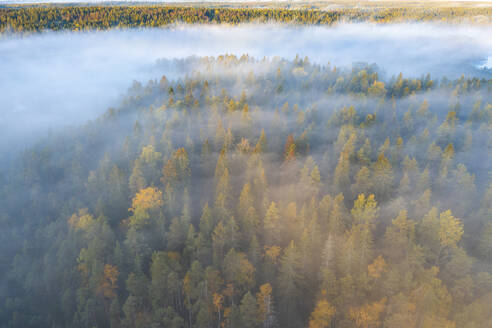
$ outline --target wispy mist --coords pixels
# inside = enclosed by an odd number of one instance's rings
[[[414,24],[382,25],[362,24],[343,24],[333,27],[305,27],[297,28],[274,25],[248,25],[237,27],[211,26],[179,26],[167,29],[115,30],[104,32],[66,33],[46,33],[25,37],[10,36],[0,40],[0,88],[3,96],[0,114],[0,127],[2,131],[2,142],[11,145],[13,141],[22,137],[23,142],[47,129],[82,122],[95,117],[112,105],[116,105],[118,96],[130,86],[132,80],[144,81],[173,73],[155,69],[155,61],[160,58],[182,58],[190,56],[215,56],[226,53],[238,55],[247,54],[257,58],[277,56],[292,59],[298,54],[302,57],[307,56],[314,62],[339,66],[346,66],[356,62],[376,63],[389,77],[401,72],[408,76],[418,76],[428,73],[435,77],[440,76],[456,77],[462,75],[491,76],[488,67],[492,50],[491,27],[475,27]]]

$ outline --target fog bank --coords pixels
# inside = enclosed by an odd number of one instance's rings
[[[348,66],[355,62],[375,63],[385,71],[388,78],[401,72],[408,76],[419,76],[430,72],[432,76],[458,77],[462,74],[490,77],[489,67],[492,50],[492,27],[476,27],[418,24],[377,25],[369,24],[343,24],[332,27],[289,27],[274,25],[248,25],[237,27],[211,26],[179,26],[167,29],[115,30],[102,32],[46,33],[25,37],[9,36],[0,40],[0,89],[3,95],[0,110],[1,147],[18,139],[23,144],[46,129],[80,123],[96,117],[110,106],[117,104],[118,96],[126,91],[133,80],[144,81],[173,73],[155,69],[155,61],[160,58],[181,58],[191,56],[215,56],[226,53],[240,55],[247,53],[256,58],[278,56],[291,59],[298,54],[302,57],[307,56],[314,62],[339,66]]]

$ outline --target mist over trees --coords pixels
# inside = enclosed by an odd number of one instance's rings
[[[134,80],[145,81],[165,74],[169,78],[179,78],[181,73],[171,65],[154,65],[159,58],[185,58],[189,56],[218,56],[226,53],[240,56],[245,53],[256,58],[279,56],[288,59],[294,59],[297,53],[309,57],[311,62],[341,66],[350,66],[355,62],[368,62],[380,65],[379,78],[387,79],[402,73],[409,79],[430,73],[433,79],[469,77],[492,78],[492,43],[488,37],[492,32],[492,28],[484,26],[433,24],[338,24],[332,27],[324,26],[289,26],[281,24],[249,24],[237,26],[193,25],[179,25],[169,28],[116,29],[107,31],[67,32],[45,32],[32,35],[4,35],[0,43],[0,88],[4,95],[0,112],[0,168],[17,153],[16,149],[27,147],[47,132],[81,124],[102,114],[109,107],[119,105],[120,99]]]
[[[435,79],[431,76],[382,78],[378,66],[362,64],[348,68],[312,63],[307,57],[258,59],[226,55],[160,61],[158,65],[175,67],[183,78],[162,77],[144,84],[135,81],[122,104],[77,129],[51,134],[21,154],[14,165],[0,175],[0,273],[0,324],[6,327],[408,327],[488,327],[492,321],[492,156],[492,79],[471,77]]]

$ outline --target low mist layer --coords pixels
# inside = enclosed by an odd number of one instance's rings
[[[239,55],[247,53],[256,58],[279,56],[292,60],[298,53],[301,57],[308,56],[311,61],[322,64],[347,65],[360,61],[376,64],[383,68],[387,76],[396,75],[401,72],[408,76],[418,76],[429,73],[434,77],[469,75],[490,76],[489,71],[477,68],[487,63],[487,59],[492,53],[491,27],[474,27],[404,24],[394,25],[346,24],[333,27],[286,27],[270,25],[230,27],[194,26],[179,26],[167,29],[139,30],[115,30],[104,32],[74,33],[48,33],[26,37],[5,37],[0,43],[0,87],[5,95],[0,114],[0,126],[3,135],[2,142],[10,145],[22,135],[23,140],[37,136],[39,131],[84,121],[95,117],[116,102],[117,97],[127,89],[133,79],[143,81],[173,72],[151,70],[157,58],[183,58],[191,55],[202,56],[214,56],[225,53]]]

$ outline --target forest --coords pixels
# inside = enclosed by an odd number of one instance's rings
[[[48,134],[23,151],[11,166],[0,170],[0,327],[191,327],[298,328],[488,328],[492,324],[492,79],[463,76],[457,79],[403,76],[384,77],[377,65],[355,64],[350,67],[322,65],[300,56],[293,59],[225,55],[161,60],[156,65],[175,68],[180,73],[144,82],[133,82],[122,102],[86,124]],[[64,23],[58,29],[111,20],[105,15],[71,23],[75,11],[90,12],[90,7],[67,10],[38,8],[2,11],[15,30],[32,30],[51,25],[35,13],[62,15]],[[204,19],[232,18],[240,12],[225,10],[211,17],[203,10]],[[134,10],[108,6],[107,13]],[[267,16],[272,11],[249,11]],[[317,21],[316,12],[304,18]]]
[[[31,33],[46,30],[58,31],[63,30],[104,30],[114,28],[128,28],[161,27],[179,23],[196,24],[229,24],[274,22],[298,25],[332,25],[337,23],[346,22],[358,23],[362,22],[385,23],[418,22],[441,22],[490,24],[492,16],[492,6],[482,6],[472,7],[451,5],[442,7],[430,6],[419,7],[411,6],[358,8],[358,6],[325,10],[316,9],[258,8],[240,8],[188,6],[174,6],[170,4],[158,5],[116,5],[66,6],[46,5],[24,6],[10,6],[0,7],[0,33],[13,32]]]

